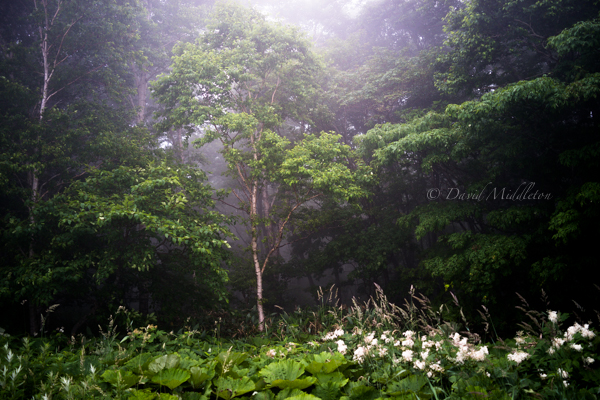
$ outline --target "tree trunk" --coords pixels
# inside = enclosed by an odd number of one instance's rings
[[[251,234],[251,247],[257,282],[257,308],[259,320],[259,331],[264,331],[264,321],[263,296],[262,275],[262,271],[258,256],[258,234],[256,225],[257,209],[257,185],[254,181],[251,191],[251,207],[250,212]]]
[[[141,67],[136,75],[137,97],[137,110],[136,125],[143,125],[145,116],[147,99],[148,75],[146,71]]]
[[[29,302],[29,307],[28,305],[29,313],[29,331],[32,336],[36,336],[37,334],[40,330],[40,321],[39,317],[40,311],[38,306],[34,305],[34,303],[33,302]]]

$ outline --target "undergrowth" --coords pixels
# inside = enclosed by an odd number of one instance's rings
[[[59,332],[40,338],[20,338],[4,335],[0,336],[0,399],[13,399],[340,399],[596,399],[600,393],[600,377],[597,361],[599,339],[587,320],[571,323],[568,314],[550,310],[532,310],[523,298],[520,309],[526,317],[514,338],[500,338],[495,332],[492,317],[486,308],[479,311],[485,326],[480,334],[474,333],[464,315],[456,296],[452,304],[434,309],[428,299],[412,289],[402,307],[390,303],[381,289],[376,287],[376,295],[363,304],[356,301],[348,309],[338,303],[335,289],[319,292],[320,306],[315,310],[300,310],[271,317],[267,331],[260,335],[239,324],[236,338],[221,338],[220,325],[227,322],[215,318],[215,329],[199,331],[197,327],[187,326],[177,332],[166,332],[153,325],[134,328],[128,319],[129,311],[119,308],[120,319],[125,321],[126,334],[119,334],[115,320],[111,318],[98,337],[79,336],[68,338]],[[459,315],[459,320],[450,320],[451,315]]]

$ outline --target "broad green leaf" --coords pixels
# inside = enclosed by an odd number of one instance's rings
[[[247,353],[242,353],[226,351],[218,354],[216,359],[219,364],[216,369],[222,371],[220,372],[225,373],[233,368],[233,367],[238,365],[245,361],[249,356]]]
[[[154,376],[152,377],[151,381],[160,385],[170,387],[168,388],[172,390],[187,381],[191,377],[190,372],[177,368],[172,368],[170,369],[162,370]]]
[[[166,393],[160,393],[158,399],[161,400],[179,400],[179,397],[175,395],[173,395]]]
[[[395,382],[389,385],[386,393],[387,393],[393,396],[399,396],[407,394],[414,395],[412,394],[417,394],[420,398],[427,399],[431,397],[431,395],[422,392],[423,387],[427,384],[427,379],[420,375],[410,375],[409,377],[405,378],[398,382]]]
[[[330,384],[336,386],[340,388],[344,386],[348,383],[349,379],[348,379],[340,372],[336,372],[330,373],[321,373],[315,374],[319,385]]]
[[[151,389],[147,389],[139,390],[133,389],[131,392],[131,396],[128,398],[131,400],[153,400],[159,395],[156,393],[152,393]]]
[[[313,361],[311,361],[309,365],[305,367],[307,371],[314,375],[321,373],[327,374],[332,372],[339,368],[340,370],[345,369],[349,364],[343,355],[339,353],[334,353],[322,352],[319,354],[315,354]],[[345,366],[342,368],[339,367]]]
[[[154,360],[148,365],[148,369],[154,373],[157,373],[164,369],[168,369],[175,368],[179,365],[180,357],[176,354],[168,354],[170,355],[165,355],[158,358]]]
[[[253,381],[249,377],[245,376],[239,379],[233,379],[229,377],[219,377],[215,384],[218,397],[222,397],[226,400],[228,400],[234,397],[239,396],[251,391],[255,390],[255,386]]]
[[[290,397],[287,399],[292,400],[320,400],[320,398],[310,394],[303,393],[303,394],[295,396]]]
[[[129,369],[135,372],[141,372],[147,369],[153,357],[151,353],[142,353],[128,361],[124,366]]]
[[[329,382],[322,384],[317,385],[316,388],[311,392],[316,396],[324,400],[335,400],[339,399],[341,391],[341,386],[335,382],[329,381]]]
[[[351,382],[345,386],[344,391],[347,394],[347,398],[353,400],[372,400],[376,399],[380,397],[380,393],[374,387],[365,385],[361,382]]]
[[[196,389],[200,388],[202,384],[206,381],[212,379],[215,375],[214,365],[212,368],[197,367],[196,366],[190,368],[191,377],[190,382],[193,388]]]
[[[292,381],[296,379],[301,376],[304,372],[304,368],[302,364],[296,361],[290,360],[282,360],[280,361],[274,362],[259,371],[259,375],[265,378],[266,383],[270,383],[276,380],[287,380]]]
[[[196,392],[185,392],[184,394],[183,392],[182,399],[185,400],[207,400],[210,398],[209,397],[203,394]]]
[[[277,400],[284,400],[294,396],[299,396],[307,393],[305,393],[298,389],[284,389],[277,394],[276,399]]]
[[[126,370],[106,370],[101,377],[104,381],[110,383],[115,386],[123,389],[128,388],[134,385],[141,379],[130,371]]]
[[[265,390],[259,391],[252,395],[252,399],[255,400],[274,400],[275,396],[271,390],[267,389]]]
[[[317,379],[313,377],[308,377],[303,379],[287,380],[279,379],[272,381],[270,385],[273,387],[277,387],[281,389],[287,389],[285,388],[295,389],[293,388],[300,389],[304,389],[316,383]]]

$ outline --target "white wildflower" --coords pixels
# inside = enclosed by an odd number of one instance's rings
[[[440,361],[437,361],[437,362],[430,364],[429,367],[432,370],[438,372],[443,372],[444,370],[442,366],[441,368]]]
[[[548,317],[551,322],[556,324],[558,319],[558,314],[556,311],[552,311],[548,310]]]
[[[547,374],[543,373],[540,373],[540,378],[543,380],[547,379]]]
[[[463,364],[465,360],[467,360],[469,357],[469,352],[468,348],[463,346],[464,347],[460,347],[458,352],[457,352],[455,361],[459,364]]]
[[[336,343],[338,347],[337,349],[339,353],[344,354],[345,354],[347,350],[347,346],[344,342],[343,340],[338,340]]]
[[[379,348],[379,355],[380,357],[384,357],[388,352],[388,349],[384,347],[380,347],[382,348]]]
[[[375,332],[373,332],[364,338],[364,342],[367,344],[371,344],[373,341],[374,340]]]
[[[413,357],[413,351],[411,350],[406,350],[402,352],[402,359],[407,362],[411,362]]]
[[[525,339],[522,337],[516,337],[515,340],[517,345],[521,345],[525,343]]]
[[[556,348],[557,349],[561,347],[565,342],[566,341],[565,339],[557,338],[553,338],[552,341],[552,346]]]
[[[571,348],[577,351],[582,351],[582,345],[573,343],[573,344],[570,345]]]
[[[273,358],[277,355],[275,349],[271,349],[267,351],[266,354],[268,357]]]
[[[589,325],[587,324],[585,324],[581,330],[581,333],[582,337],[586,338],[591,339],[595,337],[595,333],[593,331],[589,330]]]
[[[567,329],[567,332],[565,332],[564,337],[569,341],[573,340],[576,333],[580,331],[582,327],[577,323],[575,323],[575,324]]]
[[[469,353],[470,358],[476,361],[480,362],[485,360],[485,356],[489,354],[487,346],[483,346],[482,348],[477,351],[473,351]]]
[[[424,350],[426,351],[421,352],[421,357],[424,361],[425,360],[427,359],[429,354],[429,350]]]
[[[594,359],[590,357],[586,357],[583,359],[585,364],[587,365],[591,364],[595,362],[595,359]]]
[[[568,387],[569,385],[568,381],[564,380],[563,379],[563,383],[565,387]]]
[[[323,338],[324,341],[327,341],[335,339],[343,335],[344,335],[344,331],[342,329],[338,329],[333,332],[330,332],[326,334]]]
[[[414,343],[414,341],[410,338],[405,339],[407,340],[402,341],[402,346],[409,347],[413,347]]]
[[[414,364],[417,369],[421,369],[421,370],[425,369],[426,364],[425,361],[420,360],[416,360]]]
[[[569,376],[568,372],[563,370],[564,369],[558,368],[557,373],[558,371],[559,376],[560,376],[565,379],[569,377]]]
[[[354,351],[353,360],[354,361],[358,361],[356,362],[362,363],[368,351],[365,347],[361,346],[360,346]]]
[[[520,351],[518,351],[507,355],[507,358],[512,361],[517,362],[515,363],[519,364],[523,361],[530,356],[528,353]]]

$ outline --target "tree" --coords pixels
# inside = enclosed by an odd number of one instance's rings
[[[547,77],[518,82],[484,95],[478,100],[448,106],[444,113],[431,113],[404,125],[383,125],[370,131],[364,143],[380,143],[374,157],[383,164],[413,160],[412,168],[421,174],[431,192],[428,200],[397,221],[402,227],[412,227],[417,240],[433,233],[437,238],[421,265],[459,291],[476,306],[481,303],[507,305],[514,290],[522,294],[545,288],[553,297],[553,304],[569,301],[582,283],[581,277],[590,274],[595,265],[591,239],[598,223],[596,158],[598,122],[596,116],[599,104],[598,72],[593,71],[570,83]],[[583,43],[572,35],[588,35],[590,30],[567,29],[558,37],[549,39],[550,43]],[[582,49],[581,60],[588,60],[586,50]],[[511,293],[498,288],[511,287]]]
[[[83,0],[35,0],[31,2],[3,2],[3,18],[11,19],[0,31],[0,98],[0,139],[2,143],[0,167],[4,216],[2,235],[16,240],[7,240],[6,257],[10,262],[3,265],[3,272],[13,280],[20,280],[19,271],[36,271],[43,275],[47,266],[37,260],[44,252],[50,227],[43,224],[40,218],[46,208],[45,204],[74,180],[85,176],[85,166],[91,164],[112,168],[117,163],[143,163],[148,160],[152,140],[147,131],[131,126],[131,110],[119,104],[129,89],[127,61],[141,57],[136,50],[135,20],[139,9],[136,2],[123,1],[107,3]],[[38,288],[30,286],[24,295],[29,301],[31,333],[37,332]]]
[[[166,107],[159,125],[164,131],[173,126],[184,126],[190,131],[202,126],[204,136],[196,145],[202,145],[218,139],[223,145],[222,153],[228,163],[229,173],[237,179],[239,186],[232,190],[249,226],[251,262],[256,276],[257,306],[260,330],[264,329],[263,288],[262,276],[269,261],[284,243],[285,233],[290,229],[292,218],[302,207],[309,207],[314,200],[328,192],[346,200],[364,194],[354,181],[354,174],[349,167],[350,148],[338,143],[339,136],[323,133],[319,135],[307,134],[294,145],[293,141],[310,127],[310,117],[315,108],[310,101],[317,88],[314,78],[319,72],[319,65],[308,44],[297,31],[291,28],[267,23],[261,14],[234,5],[218,4],[204,34],[195,45],[180,46],[170,74],[161,78],[154,87],[154,95]],[[283,133],[293,137],[288,140]]]
[[[555,69],[558,58],[554,49],[548,45],[548,39],[576,23],[598,13],[597,4],[592,1],[580,1],[564,0],[552,2],[522,1],[477,0],[462,3],[447,15],[445,28],[448,37],[445,43],[449,51],[439,57],[438,72],[436,76],[436,86],[443,92],[456,94],[467,100],[499,87],[522,80],[530,80],[548,73]]]

